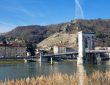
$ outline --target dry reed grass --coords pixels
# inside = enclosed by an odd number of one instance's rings
[[[44,76],[29,78],[29,77],[25,79],[17,80],[9,80],[5,82],[1,81],[0,80],[0,85],[110,85],[110,71],[103,72],[97,71],[94,72],[90,75],[83,74],[85,75],[81,76],[77,74],[77,73],[73,75],[62,74],[58,73],[60,74],[55,74],[48,76]]]

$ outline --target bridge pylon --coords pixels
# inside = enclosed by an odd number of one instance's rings
[[[94,48],[94,33],[90,32],[91,33],[86,33],[81,31],[79,32],[78,33],[78,51],[77,64],[83,64],[84,62],[84,57],[86,57],[85,51],[88,50],[93,50]]]

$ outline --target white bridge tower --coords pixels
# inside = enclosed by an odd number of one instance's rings
[[[82,59],[87,56],[85,56],[85,51],[88,50],[93,50],[94,48],[94,33],[93,32],[87,33],[81,31],[79,32],[78,33],[78,51],[77,64],[83,64],[84,60]]]

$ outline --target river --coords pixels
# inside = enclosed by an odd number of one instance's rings
[[[110,61],[104,62],[100,64],[96,65],[77,65],[76,62],[72,62],[73,61],[69,62],[61,62],[55,63],[52,65],[48,64],[50,63],[44,62],[40,63],[38,62],[22,63],[14,64],[10,63],[12,64],[1,64],[0,67],[0,80],[4,80],[2,81],[6,80],[19,79],[29,77],[34,77],[44,75],[50,75],[54,73],[66,73],[71,75],[72,74],[79,72],[84,72],[88,73],[88,74],[93,72],[94,70],[107,71],[107,70],[110,71]]]

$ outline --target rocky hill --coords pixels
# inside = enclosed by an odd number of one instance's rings
[[[52,41],[53,42],[58,42],[56,41],[54,41],[55,40],[57,40],[58,40],[59,43],[63,41],[60,40],[65,40],[64,45],[70,43],[74,43],[76,42],[71,42],[71,39],[70,40],[66,39],[68,36],[73,34],[73,35],[77,33],[78,31],[82,30],[88,32],[95,32],[96,36],[95,34],[95,45],[98,46],[110,46],[110,19],[97,19],[95,20],[73,20],[67,23],[62,23],[53,25],[43,26],[36,25],[28,26],[21,26],[17,27],[11,31],[5,34],[5,37],[12,38],[12,39],[15,38],[19,38],[24,40],[28,40],[37,43],[35,44],[40,43],[39,45],[41,46],[41,42],[42,43],[48,42]],[[53,40],[51,40],[52,39],[51,36],[53,36],[54,40]],[[62,39],[62,36],[67,36],[65,38],[64,37]],[[56,37],[55,36],[55,35],[57,36],[57,35],[60,37]],[[48,37],[50,36],[50,40]],[[74,36],[70,37],[68,38],[71,38]],[[51,44],[48,46],[52,46]],[[45,46],[43,43],[42,45]],[[69,44],[70,46],[72,45],[70,44]],[[57,39],[55,38],[59,38]],[[44,39],[45,41],[43,41]],[[69,41],[66,41],[67,40]]]
[[[50,47],[56,45],[60,45],[60,46],[64,45],[64,46],[76,48],[77,46],[77,32],[83,30],[81,31],[88,32],[94,32],[95,34],[95,46],[110,46],[110,42],[109,44],[110,40],[110,20],[106,20],[99,19],[95,20],[79,20],[71,21],[71,22],[66,24],[66,30],[63,26],[63,29],[62,29],[64,33],[60,32],[61,33],[56,33],[53,35],[44,40],[40,43],[39,42],[38,47],[40,47],[44,48],[50,46]]]
[[[39,48],[45,48],[52,47],[56,45],[57,46],[61,46],[72,47],[77,48],[77,35],[75,34],[66,33],[62,32],[58,32],[60,33],[56,33],[44,40],[37,45]]]

